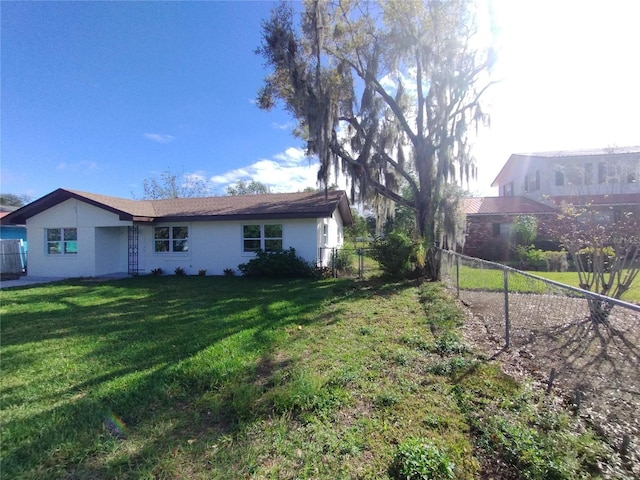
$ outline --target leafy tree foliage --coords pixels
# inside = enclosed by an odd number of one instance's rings
[[[514,220],[511,226],[511,234],[514,244],[512,248],[515,252],[518,258],[521,268],[526,268],[527,264],[527,260],[534,260],[535,256],[540,251],[535,249],[532,243],[537,236],[538,221],[536,217],[532,215],[519,215]]]
[[[407,276],[412,270],[412,261],[415,257],[417,245],[404,233],[397,231],[388,235],[384,238],[378,238],[372,243],[371,257],[378,261],[383,271],[385,276],[392,278],[401,278]]]
[[[229,185],[227,188],[227,195],[233,196],[236,195],[263,194],[271,193],[270,188],[266,185],[258,181],[252,180],[250,182],[240,181],[233,185]]]
[[[439,264],[433,244],[454,243],[457,232],[455,202],[446,202],[446,183],[468,179],[476,173],[469,149],[467,132],[470,124],[486,119],[478,102],[488,86],[487,73],[494,61],[490,50],[481,51],[473,41],[476,31],[472,3],[467,0],[380,1],[350,0],[307,0],[304,4],[301,29],[295,29],[291,5],[283,2],[272,11],[271,18],[263,23],[263,41],[257,52],[263,56],[270,71],[258,95],[258,105],[269,110],[280,100],[298,122],[297,132],[306,141],[308,153],[317,155],[320,161],[318,178],[325,186],[334,173],[341,172],[351,181],[351,196],[374,204],[379,217],[386,218],[396,202],[414,212],[417,231],[427,247],[427,273],[434,278],[439,278]],[[403,185],[413,193],[408,198],[400,194]]]
[[[182,171],[178,173],[172,172],[169,168],[159,176],[159,178],[154,177],[148,178],[143,180],[143,199],[165,199],[178,198],[201,197],[208,196],[210,193],[209,189],[204,180],[195,175],[185,174]]]
[[[366,219],[354,208],[352,208],[351,213],[353,220],[353,224],[350,226],[345,228],[345,238],[351,241],[355,241],[356,238],[365,238],[368,236],[367,223]]]
[[[30,197],[26,195],[19,195],[8,193],[0,193],[0,205],[20,207],[23,206],[31,201]]]
[[[564,207],[562,212],[558,217],[554,230],[573,259],[578,273],[581,288],[603,295],[619,299],[629,288],[640,272],[640,208],[630,208],[623,212],[608,211],[593,206],[576,207],[569,205]],[[591,319],[596,322],[606,322],[614,304],[595,298],[588,298]]]
[[[521,245],[529,245],[534,241],[537,236],[538,221],[536,217],[532,215],[519,215],[514,220],[512,224],[511,230],[515,243]]]

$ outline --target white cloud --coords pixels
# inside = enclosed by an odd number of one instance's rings
[[[269,159],[262,159],[248,166],[223,173],[210,178],[210,182],[215,186],[224,188],[239,181],[248,181],[255,180],[268,186],[273,193],[284,192],[292,192],[301,191],[308,187],[316,187],[316,182],[318,167],[317,159],[307,157],[303,149],[291,147]]]
[[[287,122],[285,123],[272,123],[272,125],[275,129],[282,130],[292,130],[295,128],[296,124],[293,122]]]
[[[96,162],[92,161],[66,162],[64,161],[59,163],[55,168],[60,171],[71,172],[90,173],[99,170],[99,166]]]
[[[169,143],[174,140],[174,136],[166,134],[150,133],[144,133],[143,136],[148,139],[155,142],[165,144]]]
[[[185,173],[184,176],[185,181],[190,183],[203,182],[207,182],[206,173],[202,171],[195,171],[197,172],[189,173]]]

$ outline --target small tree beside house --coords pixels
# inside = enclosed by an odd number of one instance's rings
[[[558,236],[573,259],[579,278],[580,288],[602,295],[618,299],[628,290],[640,271],[640,213],[636,208],[624,212],[594,208],[591,204],[578,208],[567,204],[558,216],[556,227]],[[589,310],[591,320],[601,324],[607,322],[613,304],[603,299],[588,296]]]

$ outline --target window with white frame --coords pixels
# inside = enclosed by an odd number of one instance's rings
[[[188,242],[188,226],[166,226],[164,227],[154,227],[154,252],[159,253],[179,253],[188,252],[189,247]]]
[[[282,236],[283,228],[281,224],[248,224],[243,226],[243,251],[247,253],[263,250],[267,252],[272,252],[281,251],[283,247],[283,243]]]
[[[46,228],[46,236],[47,254],[54,255],[76,255],[78,252],[77,228]]]
[[[324,246],[327,246],[329,242],[328,240],[329,238],[328,231],[329,233],[329,227],[327,223],[323,224],[323,234],[322,241]]]

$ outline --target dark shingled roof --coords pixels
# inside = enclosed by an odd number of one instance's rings
[[[123,220],[147,222],[176,221],[180,220],[203,221],[266,219],[316,218],[330,217],[337,208],[345,225],[351,225],[353,221],[346,193],[340,190],[329,190],[326,196],[324,192],[279,193],[259,195],[225,196],[150,200],[133,200],[67,189],[59,189],[11,213],[2,219],[2,224],[25,224],[27,219],[68,199],[76,199],[117,214]]]

